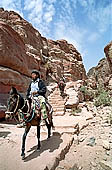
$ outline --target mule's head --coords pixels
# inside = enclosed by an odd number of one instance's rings
[[[5,117],[6,119],[13,118],[13,117],[16,113],[18,108],[19,100],[19,95],[16,89],[17,88],[12,87],[9,94],[9,98],[7,104],[7,111],[5,112],[6,116]]]

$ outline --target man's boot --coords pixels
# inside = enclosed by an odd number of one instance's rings
[[[25,128],[26,124],[25,122],[21,122],[20,124],[17,124],[17,128]]]

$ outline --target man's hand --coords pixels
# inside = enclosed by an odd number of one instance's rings
[[[37,91],[33,92],[32,91],[32,96],[36,95],[34,94],[38,94],[38,92]]]

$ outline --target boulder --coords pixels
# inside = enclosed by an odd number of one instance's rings
[[[103,142],[103,148],[107,149],[105,150],[110,150],[110,146],[109,141],[105,140],[103,140],[102,144]]]
[[[100,164],[101,168],[103,168],[103,170],[112,170],[112,161],[102,161],[98,164]]]
[[[68,88],[70,89],[66,90],[66,94],[69,96],[67,102],[66,101],[65,106],[68,110],[68,108],[72,109],[70,108],[77,108],[77,107],[79,103],[78,93],[76,92],[74,88]]]

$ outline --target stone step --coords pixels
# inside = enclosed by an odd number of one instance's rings
[[[64,112],[64,108],[53,108],[53,111],[56,112]]]
[[[64,111],[57,111],[55,112],[54,110],[53,115],[54,116],[63,116],[65,114]]]
[[[52,107],[58,108],[62,108],[66,106],[63,104],[61,104],[57,103],[59,104],[54,103],[54,105],[52,102]]]
[[[63,103],[62,105],[58,104],[52,104],[52,107],[55,108],[65,108],[65,105]]]
[[[52,103],[52,106],[57,107],[65,107],[64,103],[59,104],[61,103]]]
[[[50,102],[54,103],[52,102],[57,103],[65,103],[65,101],[58,99],[60,100],[56,99],[55,100],[53,99],[54,100],[50,99],[49,102]]]
[[[59,96],[60,97],[57,96],[53,97],[55,96],[51,97],[50,96],[49,100],[63,100],[63,98]]]
[[[56,109],[58,108],[53,108],[53,112],[65,112],[65,109],[64,108]]]
[[[51,104],[53,109],[61,108],[65,108],[65,106],[63,105],[55,105]]]
[[[53,107],[58,108],[56,107],[61,108],[66,106],[63,104],[59,105],[61,104],[52,104]]]
[[[56,102],[58,101],[53,102],[49,101],[49,102],[53,107],[53,105],[56,106],[64,106],[65,102]]]
[[[55,128],[56,129],[51,131],[62,133],[60,134],[66,133],[70,134],[74,134],[78,132],[79,128],[81,129],[84,124],[85,126],[85,122],[84,120],[83,124],[79,124],[78,126],[79,121],[80,121],[78,117],[78,119],[72,116],[53,116],[53,120]],[[43,126],[44,132],[46,131],[47,134],[47,130],[46,126]]]
[[[64,103],[59,104],[61,103],[53,103],[49,102],[52,106],[56,107],[60,107],[58,106],[63,107],[65,106]]]
[[[49,101],[60,102],[61,102],[65,103],[65,100],[61,99],[56,99],[58,98],[54,99],[49,99]]]

